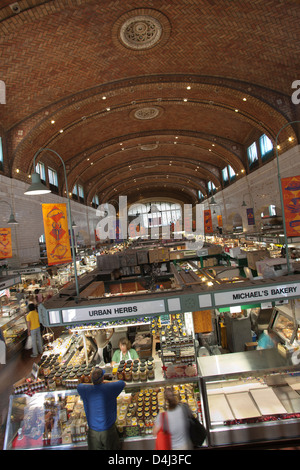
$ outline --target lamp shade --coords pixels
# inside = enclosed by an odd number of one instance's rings
[[[209,204],[212,205],[217,205],[217,204],[213,196],[212,196]]]
[[[17,225],[18,223],[15,218],[14,214],[12,213],[11,213],[8,221],[7,224],[13,225]]]
[[[29,195],[33,195],[46,194],[51,192],[42,182],[39,174],[35,172],[35,173],[32,174],[32,183],[24,194]]]
[[[245,201],[243,199],[242,207],[246,207],[247,205]]]

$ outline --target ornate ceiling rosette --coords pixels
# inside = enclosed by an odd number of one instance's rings
[[[168,40],[170,33],[170,23],[167,17],[157,10],[147,9],[138,9],[126,13],[120,17],[113,27],[113,35],[114,39],[117,37],[120,44],[134,51],[143,51],[148,50],[159,44],[163,44]]]

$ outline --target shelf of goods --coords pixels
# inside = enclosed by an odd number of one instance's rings
[[[221,446],[297,438],[299,434],[300,414],[300,376],[299,367],[293,365],[275,349],[250,351],[219,356],[214,356],[198,358],[198,362],[202,395],[206,417],[208,436],[210,446]]]
[[[84,345],[83,335],[72,334],[56,339],[51,345],[51,349],[45,352],[39,364],[37,378],[24,379],[15,385],[14,395],[10,396],[10,401],[4,448],[9,449],[70,448],[86,446],[87,424],[82,401],[76,391],[78,383],[91,383],[91,372],[93,368],[95,351],[90,347],[89,342]],[[122,361],[113,367],[106,365],[105,379],[117,380],[122,379],[126,381],[126,388],[117,399],[117,419],[116,423],[123,441],[122,449],[154,449],[155,440],[152,434],[152,428],[159,411],[165,407],[164,392],[167,387],[172,387],[179,400],[188,404],[193,414],[202,420],[202,404],[200,400],[198,378],[195,367],[188,369],[191,359],[184,367],[180,362],[173,373],[168,375],[168,380],[165,376],[167,362],[163,362],[156,356],[155,361],[152,357],[145,359]],[[175,327],[181,342],[183,338],[180,333],[184,332],[181,327],[181,314],[172,325],[161,325],[160,320],[151,320],[152,333],[157,332],[158,325],[162,332],[165,326],[171,333]],[[188,346],[194,345],[187,336]],[[195,350],[191,354],[195,361]]]
[[[66,385],[56,385],[56,389],[46,390],[49,386],[49,381],[45,378],[30,382],[26,382],[16,388],[16,393],[10,397],[8,419],[4,445],[4,449],[22,449],[59,448],[63,449],[87,446],[87,424],[83,404],[76,389],[66,389]],[[122,438],[124,449],[132,448],[137,449],[145,448],[154,449],[154,439],[152,435],[152,428],[159,410],[165,407],[164,394],[165,387],[172,387],[181,402],[187,402],[196,417],[199,413],[201,418],[201,406],[199,398],[197,377],[166,380],[162,376],[160,360],[154,365],[157,369],[154,380],[148,380],[136,382],[129,382],[117,400],[117,419],[116,424]],[[91,370],[87,369],[82,376],[82,381],[89,383]],[[46,387],[43,392],[39,390],[39,386]],[[75,385],[72,380],[68,386]]]

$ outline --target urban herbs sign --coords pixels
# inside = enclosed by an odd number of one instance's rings
[[[127,304],[106,305],[100,306],[92,306],[89,308],[82,308],[62,310],[63,323],[71,323],[90,320],[96,320],[111,319],[123,317],[137,316],[144,315],[165,313],[165,309],[164,300],[159,300],[155,301]]]

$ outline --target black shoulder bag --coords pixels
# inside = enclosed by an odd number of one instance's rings
[[[200,447],[203,443],[206,438],[207,434],[207,432],[205,428],[201,422],[196,418],[194,417],[189,408],[187,404],[182,404],[183,409],[188,423],[188,428],[190,437],[192,444],[196,447]]]

